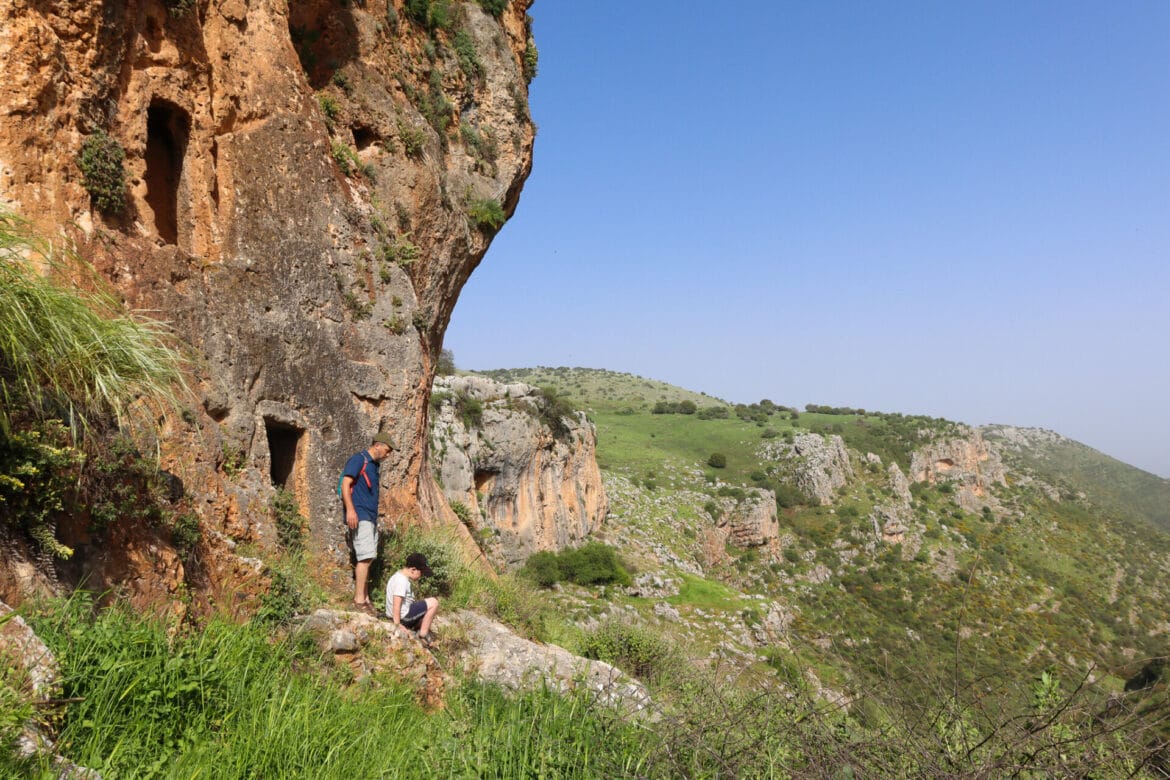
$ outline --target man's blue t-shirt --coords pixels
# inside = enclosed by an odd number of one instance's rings
[[[379,494],[379,473],[380,463],[369,456],[368,451],[362,451],[349,458],[343,470],[343,477],[348,476],[354,479],[351,498],[359,520],[377,521]],[[360,474],[365,463],[365,475]]]

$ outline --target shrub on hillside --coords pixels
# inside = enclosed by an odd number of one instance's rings
[[[671,642],[649,629],[613,620],[603,624],[584,638],[580,650],[582,656],[612,664],[633,676],[645,681],[652,682],[665,676],[679,664],[680,656]]]
[[[712,453],[708,459],[707,464],[713,468],[721,469],[726,467],[727,463],[727,460],[725,455],[721,453]]]
[[[776,498],[776,503],[779,508],[790,508],[802,505],[807,503],[807,498],[800,489],[793,485],[789,484],[780,484],[775,486],[773,491]]]
[[[566,581],[581,585],[613,584],[628,585],[632,582],[629,573],[613,548],[599,542],[588,542],[580,547],[568,549],[555,553],[544,551],[533,554],[520,571],[521,575],[544,587],[550,587],[560,581]]]
[[[550,588],[562,579],[560,567],[556,553],[549,551],[539,551],[530,556],[525,563],[521,571],[522,575],[531,580],[540,587]]]

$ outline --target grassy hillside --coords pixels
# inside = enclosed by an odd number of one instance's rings
[[[1119,515],[1143,519],[1164,531],[1170,531],[1170,481],[1124,463],[1078,442],[1041,430],[988,426],[985,430],[988,437],[999,443],[1004,453],[1018,466],[1031,471],[1067,493],[1083,492],[1092,503]]]
[[[1111,494],[1086,480],[1074,461],[1047,456],[1041,470],[1037,454],[1012,453],[1008,463],[1029,462],[1031,472],[1014,471],[977,512],[959,507],[951,483],[914,485],[910,506],[912,530],[904,544],[887,545],[875,533],[873,509],[895,500],[886,469],[894,462],[905,472],[914,449],[930,442],[973,433],[959,424],[931,418],[838,409],[799,413],[767,401],[738,406],[639,377],[603,371],[545,368],[486,372],[492,377],[550,387],[587,411],[598,430],[598,452],[614,514],[603,535],[642,571],[716,581],[758,601],[754,610],[739,601],[718,612],[717,630],[691,626],[694,639],[704,647],[767,656],[772,669],[807,668],[853,692],[903,671],[965,685],[989,675],[1053,670],[1070,682],[1090,668],[1107,668],[1124,677],[1141,666],[1138,660],[1166,654],[1170,612],[1162,596],[1170,585],[1170,538],[1134,521],[1129,507],[1158,503],[1145,482],[1114,480]],[[855,475],[826,507],[792,497],[787,473],[767,453],[800,432],[841,436],[850,452]],[[710,549],[710,532],[721,505],[739,500],[750,487],[770,489],[780,496],[781,549]],[[762,647],[748,640],[769,604],[794,614],[782,647]],[[693,413],[654,413],[656,404],[693,401]],[[653,624],[653,604],[630,598],[628,605]],[[703,415],[711,408],[722,408],[727,416]],[[934,696],[928,684],[918,694]]]

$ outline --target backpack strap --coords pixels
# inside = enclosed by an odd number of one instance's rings
[[[368,489],[372,489],[372,483],[366,471],[370,459],[367,453],[364,457],[363,464],[358,475],[364,479]]]

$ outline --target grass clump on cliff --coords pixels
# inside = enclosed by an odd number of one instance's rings
[[[493,232],[499,229],[506,222],[506,215],[499,201],[494,198],[470,198],[467,205],[467,216],[475,226],[482,230]]]
[[[144,399],[160,400],[173,407],[181,380],[179,355],[165,344],[166,331],[162,323],[130,316],[104,287],[94,270],[72,252],[57,249],[34,233],[26,222],[8,212],[0,212],[0,520],[22,530],[44,550],[59,558],[68,558],[73,552],[56,540],[52,525],[55,516],[80,499],[92,522],[100,523],[111,505],[102,497],[89,494],[113,464],[101,458],[103,444],[131,410],[142,409]],[[83,472],[83,443],[98,455],[94,467]],[[119,479],[118,483],[132,492],[138,482]],[[136,494],[131,507],[145,506]]]
[[[174,387],[181,382],[179,356],[166,343],[167,330],[161,322],[127,314],[111,293],[104,291],[96,273],[74,253],[58,250],[34,234],[27,223],[9,212],[0,211],[0,400],[0,432],[7,431],[14,410],[23,410],[40,419],[56,416],[81,423],[107,413],[116,417],[142,396],[174,401]]]

